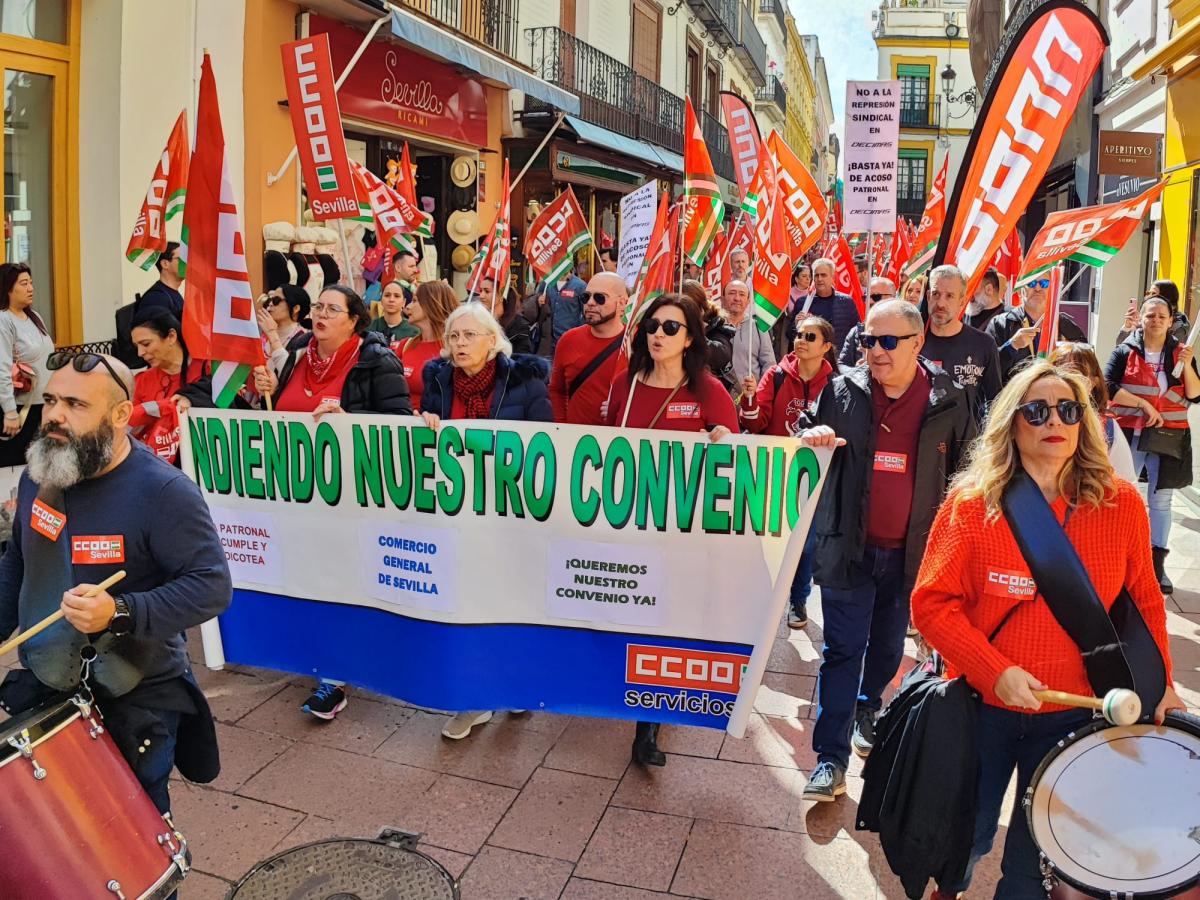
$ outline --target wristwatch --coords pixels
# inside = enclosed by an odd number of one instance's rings
[[[108,626],[108,631],[112,634],[117,636],[126,634],[132,631],[134,623],[130,608],[122,596],[118,595],[114,597],[115,612]]]

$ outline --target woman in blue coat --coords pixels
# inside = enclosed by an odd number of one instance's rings
[[[473,302],[457,307],[446,320],[443,356],[429,361],[424,368],[420,412],[429,427],[437,429],[442,419],[491,419],[551,422],[553,418],[546,380],[549,373],[548,361],[537,356],[512,353],[512,347],[499,323],[482,304]],[[492,710],[462,712],[452,717],[443,728],[442,736],[458,741],[468,736],[473,727],[492,720]]]

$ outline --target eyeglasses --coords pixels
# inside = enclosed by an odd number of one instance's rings
[[[885,299],[890,299],[894,298],[895,294],[875,293],[871,293],[869,296],[872,302],[878,302]]]
[[[660,328],[666,336],[672,337],[678,334],[680,330],[687,329],[687,324],[673,320],[661,321],[655,318],[648,318],[642,322],[642,327],[645,332],[650,335],[656,334]]]
[[[580,301],[583,306],[593,302],[595,305],[602,306],[606,304],[610,298],[609,294],[602,292],[590,292],[585,290],[580,295]]]
[[[348,313],[347,309],[342,307],[317,303],[310,306],[310,312],[313,316],[320,317],[332,317],[342,313]]]
[[[1050,284],[1050,279],[1046,278],[1042,278],[1029,282],[1027,286],[1042,289],[1047,289]]]
[[[447,335],[447,343],[472,343],[477,339],[482,336],[483,332],[468,330],[469,331],[453,332]]]
[[[132,399],[129,389],[125,383],[112,366],[102,355],[90,353],[81,353],[75,354],[65,351],[59,351],[50,355],[47,361],[47,368],[52,371],[56,371],[70,364],[76,372],[87,373],[93,371],[97,365],[103,365],[113,379],[121,388],[127,399]]]
[[[1039,427],[1045,424],[1049,419],[1051,405],[1046,400],[1035,400],[1019,406],[1018,410],[1026,421],[1032,426]],[[1063,424],[1070,426],[1078,424],[1083,416],[1084,406],[1081,402],[1073,400],[1060,400],[1054,405]]]
[[[816,342],[823,339],[822,335],[815,332],[803,332],[796,335],[797,340],[801,340],[801,339],[810,343]]]
[[[859,345],[864,349],[871,350],[878,344],[886,351],[894,351],[902,341],[916,337],[919,333],[912,333],[904,335],[881,335],[877,336],[864,333],[861,333],[857,336]]]

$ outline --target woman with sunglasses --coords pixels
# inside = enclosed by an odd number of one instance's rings
[[[405,320],[418,329],[418,334],[392,344],[392,348],[403,365],[414,410],[419,409],[423,387],[423,372],[426,364],[442,355],[445,345],[443,337],[447,319],[459,305],[459,300],[445,281],[422,282],[415,289],[412,300],[404,309]]]
[[[1134,472],[1145,470],[1154,568],[1164,594],[1173,593],[1173,584],[1165,572],[1165,561],[1172,522],[1171,507],[1173,489],[1186,487],[1192,483],[1192,445],[1188,419],[1188,404],[1200,402],[1200,380],[1192,348],[1183,346],[1171,333],[1173,320],[1168,302],[1160,297],[1150,297],[1141,306],[1141,327],[1125,338],[1113,351],[1105,368],[1105,377],[1112,402],[1111,408],[1132,449]],[[1183,367],[1179,378],[1175,374],[1176,366]]]
[[[991,849],[1004,796],[1015,769],[1017,798],[1022,797],[1039,763],[1060,739],[1092,719],[1092,712],[1044,703],[1033,692],[1048,688],[1085,695],[1093,694],[1082,654],[1038,592],[1000,504],[1011,481],[1029,476],[1053,511],[1107,609],[1125,588],[1142,615],[1164,660],[1168,686],[1154,713],[1156,722],[1184,705],[1173,689],[1164,604],[1156,582],[1148,545],[1149,523],[1136,487],[1114,476],[1108,460],[1101,422],[1090,402],[1090,387],[1081,376],[1038,359],[1018,372],[993,402],[985,429],[936,516],[912,596],[913,623],[948,665],[950,678],[960,673],[983,698],[976,725],[979,751],[978,809],[969,864],[962,883],[940,885],[935,897],[950,898],[968,887],[975,864]],[[1045,897],[1037,847],[1031,838],[1023,809],[1017,803],[1009,820],[996,898]],[[1004,589],[999,589],[996,572],[1009,576]]]
[[[413,410],[402,366],[383,335],[367,331],[371,321],[369,311],[363,299],[350,288],[340,285],[326,286],[310,309],[314,329],[290,350],[278,375],[267,365],[254,368],[254,386],[260,394],[273,396],[273,409],[282,412],[306,412],[318,419],[327,414],[362,413],[411,415]],[[302,711],[323,720],[330,721],[348,704],[343,683],[323,679],[302,707]]]
[[[264,351],[268,359],[278,353],[281,366],[286,352],[292,348],[293,342],[297,342],[309,332],[303,323],[309,318],[310,300],[307,291],[297,285],[287,284],[271,290],[264,298],[262,304],[256,313],[260,330],[263,337]]]
[[[33,308],[34,284],[30,267],[21,263],[7,263],[0,266],[0,406],[3,412],[3,425],[0,434],[0,467],[25,465],[25,449],[40,429],[42,413],[42,388],[48,379],[47,360],[54,349],[54,343],[43,320]]]
[[[649,305],[635,330],[627,369],[614,380],[605,423],[611,426],[708,433],[714,442],[739,429],[737,413],[729,393],[709,371],[707,365],[708,352],[700,315],[694,302],[680,294],[671,293],[660,296]],[[637,765],[665,766],[667,757],[657,746],[658,723],[637,722],[631,757]]]
[[[745,385],[738,409],[740,423],[748,433],[795,436],[813,423],[811,417],[828,380],[838,369],[834,356],[833,325],[821,317],[800,315],[797,319],[794,349],[767,372],[756,386]],[[808,622],[806,607],[812,584],[811,544],[807,542],[792,583],[787,626],[793,629],[805,628]]]

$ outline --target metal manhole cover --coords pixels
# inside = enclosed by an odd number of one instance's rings
[[[334,839],[289,849],[257,865],[234,886],[228,900],[458,900],[458,892],[453,879],[442,865],[420,852],[369,839]]]

